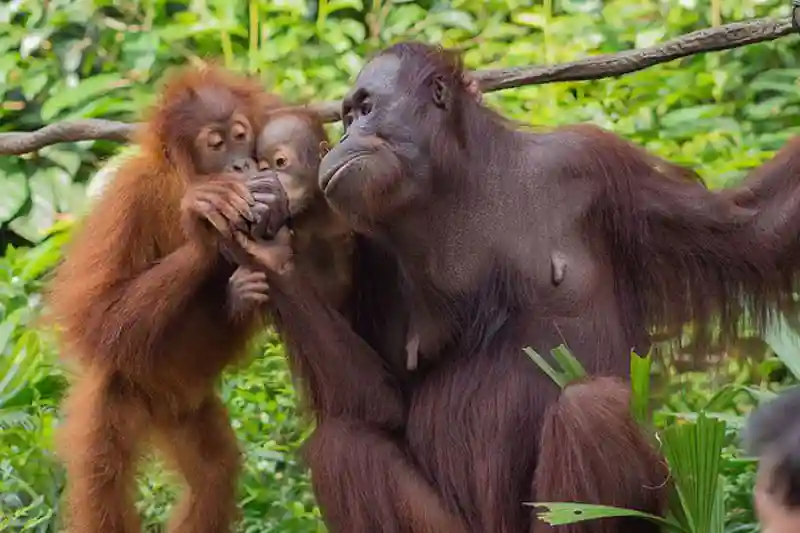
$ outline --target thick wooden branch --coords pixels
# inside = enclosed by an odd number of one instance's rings
[[[591,80],[622,75],[638,71],[657,64],[700,53],[724,50],[777,39],[795,32],[792,16],[784,19],[768,18],[732,23],[717,27],[692,32],[652,47],[596,56],[557,65],[520,67],[477,71],[473,73],[483,92],[489,92],[521,86],[563,81]],[[106,140],[122,142],[130,139],[137,125],[99,119],[62,121],[31,132],[0,133],[0,155],[20,154],[35,151],[49,145],[64,142],[84,140]],[[340,102],[334,101],[308,105],[322,116],[325,122],[334,122],[340,119]],[[799,16],[797,7],[793,16]]]

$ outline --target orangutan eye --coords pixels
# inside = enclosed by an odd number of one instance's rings
[[[353,118],[351,114],[348,113],[343,116],[343,125],[345,130],[346,130],[351,126],[353,122]]]
[[[207,138],[207,143],[210,148],[215,151],[218,151],[222,149],[224,145],[224,140],[222,136],[219,132],[210,132]]]
[[[286,157],[282,156],[277,156],[275,159],[275,167],[279,169],[284,168],[288,163],[288,161]]]
[[[232,134],[233,138],[237,141],[245,141],[247,134],[246,128],[240,123],[235,123],[232,128]]]

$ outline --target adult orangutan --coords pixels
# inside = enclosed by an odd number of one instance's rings
[[[533,501],[577,501],[614,505],[662,513],[667,470],[628,414],[623,384],[602,376],[561,391],[520,350],[529,344],[543,354],[564,341],[594,375],[626,376],[631,349],[647,351],[649,327],[673,328],[692,320],[702,329],[716,316],[723,336],[734,333],[744,311],[759,326],[788,292],[796,276],[799,195],[792,193],[800,154],[791,148],[755,174],[736,195],[715,193],[686,177],[687,173],[614,135],[592,126],[571,126],[543,134],[521,131],[476,100],[465,85],[463,67],[455,55],[418,43],[402,43],[385,50],[365,66],[343,102],[345,135],[321,162],[320,184],[330,204],[361,233],[356,255],[354,332],[321,305],[296,304],[295,315],[330,331],[305,341],[324,414],[308,446],[308,458],[318,500],[333,532],[396,531],[538,532],[547,530],[522,503]],[[627,519],[586,522],[558,529],[570,533],[655,531],[657,526]],[[348,335],[365,339],[366,347],[350,340],[351,351],[339,349]]]
[[[281,104],[253,82],[214,68],[184,69],[167,83],[140,136],[141,153],[125,163],[81,226],[56,274],[49,296],[53,320],[62,327],[62,356],[81,364],[64,405],[66,417],[58,436],[67,474],[68,531],[76,533],[138,533],[139,522],[133,500],[135,467],[148,437],[152,437],[189,486],[171,520],[170,531],[177,533],[228,532],[236,512],[235,485],[240,462],[238,445],[214,385],[222,370],[237,359],[260,320],[264,285],[225,257],[235,258],[234,233],[260,226],[258,205],[269,202],[273,208],[261,215],[278,215],[286,197],[276,180],[253,179],[247,185],[240,175],[252,160],[255,137],[264,109]]]

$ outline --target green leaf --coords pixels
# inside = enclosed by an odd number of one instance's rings
[[[63,239],[51,237],[31,250],[26,254],[25,262],[19,277],[24,281],[27,282],[37,278],[54,267],[61,260],[60,252],[63,245]]]
[[[326,9],[329,14],[339,10],[348,9],[352,9],[357,11],[361,11],[364,9],[363,0],[329,0],[326,4]]]
[[[562,389],[569,383],[564,376],[547,362],[540,354],[530,347],[523,348],[523,350],[540,368],[543,371]]]
[[[14,311],[0,324],[0,358],[4,352],[5,352],[9,342],[15,330],[24,314],[25,310],[21,308]]]
[[[20,43],[19,51],[20,57],[24,59],[29,57],[33,52],[37,51],[50,35],[52,31],[52,28],[46,28],[42,30],[27,33]]]
[[[677,109],[668,113],[661,118],[661,126],[668,129],[695,123],[702,119],[710,118],[719,113],[719,107],[708,103],[707,105],[690,106]]]
[[[580,363],[563,344],[551,350],[551,352],[556,364],[561,367],[561,371],[552,366],[537,352],[528,346],[522,350],[562,389],[572,382],[581,379],[586,375],[586,371]]]
[[[576,381],[586,376],[587,372],[581,364],[568,349],[565,345],[562,344],[550,351],[563,370],[568,382]]]
[[[725,422],[699,414],[695,423],[677,423],[665,429],[661,434],[664,452],[667,458],[680,505],[688,518],[692,533],[723,533],[723,530],[713,530],[716,500],[721,471],[721,457],[726,428]]]
[[[0,158],[0,189],[2,192],[0,195],[0,223],[9,221],[23,206],[28,197],[29,193],[26,177],[24,173],[16,162],[10,158]]]
[[[735,405],[735,399],[741,394],[746,393],[752,397],[751,390],[750,388],[741,386],[737,384],[727,384],[722,387],[713,394],[704,407],[704,411],[719,411],[730,408]]]
[[[52,91],[50,98],[42,105],[41,116],[44,121],[51,121],[61,113],[70,108],[89,101],[97,96],[104,95],[113,90],[130,85],[130,81],[122,78],[117,74],[100,74],[80,81],[76,87],[65,87],[63,83],[58,85],[56,90]]]
[[[532,11],[521,11],[512,13],[511,18],[514,23],[539,29],[543,29],[547,24],[547,19],[543,14]]]
[[[652,361],[651,353],[644,357],[640,356],[632,351],[631,356],[631,411],[635,419],[641,424],[646,425],[650,424],[649,410],[650,396],[650,377]]]
[[[460,10],[448,9],[450,10],[437,11],[431,14],[426,21],[427,24],[439,24],[446,27],[453,27],[463,29],[464,31],[471,32],[477,31],[477,29],[474,21],[470,14]]]
[[[229,31],[237,29],[235,22],[227,22],[220,20],[212,20],[190,25],[176,24],[165,26],[156,31],[159,39],[168,43],[185,40],[193,37],[196,38],[204,35],[217,34],[221,31]]]
[[[28,383],[28,379],[37,369],[40,352],[39,347],[38,336],[33,330],[24,330],[18,339],[11,355],[0,358],[0,365],[3,369],[0,373],[0,409],[12,400],[14,396],[24,389]]]
[[[543,507],[547,510],[537,512],[537,519],[553,526],[565,525],[603,518],[624,517],[637,517],[645,519],[669,528],[675,531],[690,533],[678,525],[661,517],[638,511],[608,506],[578,503],[565,503],[536,502],[524,504],[533,507]]]
[[[33,100],[45,87],[49,81],[48,76],[46,72],[41,72],[37,73],[31,73],[22,80],[21,89],[26,100]]]
[[[33,242],[38,242],[44,237],[46,230],[55,223],[58,211],[56,199],[59,195],[58,191],[63,189],[63,185],[69,185],[69,177],[59,167],[45,167],[32,176],[29,181],[33,203],[29,212],[17,218],[9,224],[10,228],[20,235]]]
[[[800,379],[800,334],[787,320],[782,312],[776,321],[767,328],[764,339],[775,352],[780,359],[797,379]]]

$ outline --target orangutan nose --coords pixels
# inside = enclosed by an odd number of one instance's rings
[[[253,167],[252,162],[248,159],[241,159],[236,161],[232,164],[232,168],[234,172],[238,173],[242,173],[249,172]]]

